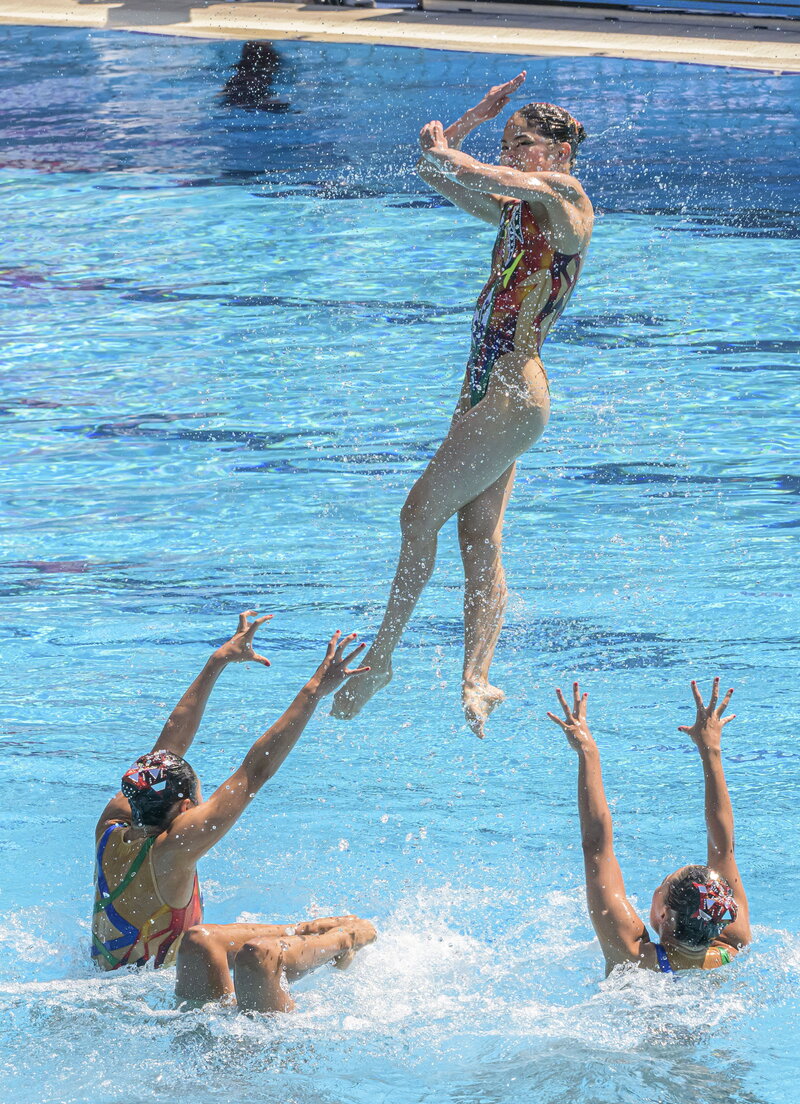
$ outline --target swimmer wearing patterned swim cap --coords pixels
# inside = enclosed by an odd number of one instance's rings
[[[668,875],[653,893],[649,921],[657,937],[654,941],[628,898],[613,843],[613,824],[603,785],[598,748],[586,720],[588,693],[581,694],[577,681],[573,686],[573,703],[569,705],[559,689],[556,693],[565,718],[548,713],[548,717],[561,727],[579,758],[578,798],[589,914],[605,957],[607,974],[616,966],[626,963],[665,974],[692,969],[713,969],[728,964],[751,940],[748,902],[734,853],[734,818],[721,758],[721,730],[734,716],[723,717],[734,690],[730,689],[719,704],[719,678],[715,678],[707,707],[694,680],[691,684],[697,714],[693,725],[678,727],[694,741],[703,764],[708,863],[684,866]]]
[[[120,790],[130,803],[133,824],[140,827],[165,829],[177,813],[175,806],[184,801],[189,801],[191,805],[196,805],[199,791],[199,779],[190,764],[179,755],[163,750],[158,750],[140,757],[123,776]]]
[[[253,650],[254,633],[269,617],[249,618],[255,611],[242,612],[233,637],[214,651],[170,715],[152,751],[139,757],[123,776],[119,792],[109,801],[96,826],[95,891],[92,925],[92,956],[99,968],[109,971],[152,964],[156,969],[177,965],[176,992],[180,998],[203,1002],[222,998],[254,1011],[290,1011],[294,1006],[286,983],[327,962],[344,969],[360,949],[375,939],[374,925],[353,915],[319,918],[294,924],[204,924],[197,862],[234,826],[261,788],[274,775],[296,743],[320,701],[348,679],[366,672],[366,667],[349,668],[349,663],[362,653],[363,644],[352,647],[356,633],[343,636],[337,631],[328,643],[322,662],[286,711],[254,744],[228,779],[204,800],[197,774],[183,756],[191,746],[217,678],[230,663],[251,662],[269,667],[269,661]]]

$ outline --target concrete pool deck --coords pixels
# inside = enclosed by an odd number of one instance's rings
[[[800,22],[786,19],[638,12],[599,7],[558,9],[553,6],[526,6],[523,11],[510,5],[497,5],[495,10],[466,11],[457,0],[436,0],[438,10],[382,7],[370,9],[323,6],[315,3],[225,2],[178,0],[0,0],[0,24],[80,27],[206,38],[286,40],[384,45],[531,56],[604,57],[710,64],[779,73],[800,72]]]

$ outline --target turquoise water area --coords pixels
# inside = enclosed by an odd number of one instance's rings
[[[314,668],[333,629],[375,632],[393,569],[402,498],[446,431],[466,358],[471,306],[486,275],[493,232],[431,196],[412,174],[417,128],[430,117],[451,117],[519,63],[478,55],[281,43],[262,110],[228,104],[221,94],[241,44],[8,27],[0,31],[2,121],[2,666],[3,725],[0,904],[1,1099],[9,1104],[148,1104],[165,1100],[425,1104],[791,1104],[796,1101],[800,909],[798,905],[796,679],[798,266],[798,77],[606,60],[527,59],[529,97],[566,103],[591,132],[581,172],[600,214],[583,281],[546,349],[554,412],[543,440],[523,459],[507,518],[506,554],[512,599],[494,670],[509,697],[478,744],[459,715],[461,569],[452,525],[442,535],[438,568],[396,658],[395,683],[349,726],[319,713],[290,760],[201,869],[209,921],[291,919],[353,910],[376,920],[381,936],[347,974],[324,970],[298,986],[296,1016],[246,1018],[216,1007],[176,1010],[170,972],[96,977],[86,963],[94,820],[130,761],[149,747],[181,692],[247,605],[276,614],[261,635],[272,669],[230,668],[221,679],[190,757],[208,788],[221,781]],[[628,890],[643,910],[663,874],[704,854],[700,763],[676,725],[692,719],[688,679],[718,674],[737,690],[725,757],[757,939],[729,970],[677,981],[642,974],[605,981],[583,899],[573,754],[545,716],[555,687],[577,674],[588,689]],[[499,122],[469,147],[488,158],[498,143]]]

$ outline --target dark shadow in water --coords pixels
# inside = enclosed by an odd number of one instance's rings
[[[800,494],[800,476],[788,474],[764,475],[712,475],[692,474],[678,471],[669,463],[634,463],[625,464],[613,463],[601,464],[576,472],[567,472],[562,476],[566,479],[611,486],[650,485],[667,485],[671,487],[682,485],[768,485],[777,490],[785,491],[791,494]]]
[[[290,105],[289,101],[278,99],[272,94],[274,81],[281,65],[281,58],[270,42],[252,41],[244,43],[241,56],[221,93],[222,102],[230,107],[272,112],[289,111]]]

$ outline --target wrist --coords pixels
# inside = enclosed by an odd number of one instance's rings
[[[228,665],[230,661],[228,657],[226,657],[222,648],[214,651],[206,662],[206,668],[213,670],[218,672]]]
[[[300,692],[303,697],[315,706],[323,696],[320,682],[316,677],[312,677],[305,685]]]
[[[587,740],[581,741],[576,748],[578,755],[586,759],[599,760],[599,750],[595,740],[591,737]]]
[[[717,746],[699,745],[698,750],[701,757],[704,761],[721,761],[721,747]]]

